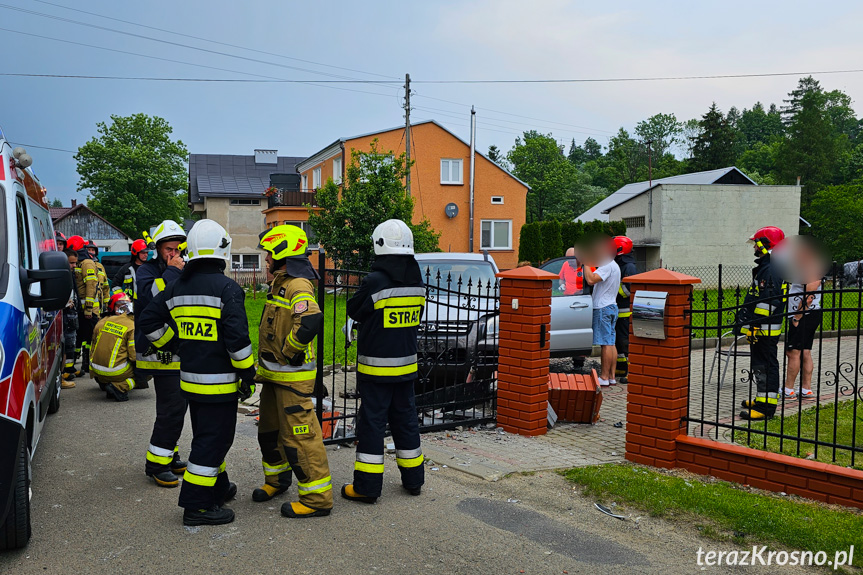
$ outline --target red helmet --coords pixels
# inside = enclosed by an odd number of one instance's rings
[[[631,239],[625,236],[617,236],[613,238],[613,242],[617,249],[617,255],[625,255],[631,253],[633,248],[633,243]]]
[[[785,239],[785,234],[780,228],[773,226],[767,226],[759,229],[748,239],[758,245],[762,254],[765,254]]]
[[[148,249],[147,243],[142,239],[137,239],[132,243],[131,247],[131,251],[132,255],[136,256],[143,251],[147,251]]]
[[[67,240],[67,248],[73,250],[77,252],[84,248],[85,244],[85,240],[79,235],[70,236]]]
[[[118,292],[113,294],[109,301],[108,308],[114,314],[117,302],[123,300],[128,300],[129,298],[125,292]]]

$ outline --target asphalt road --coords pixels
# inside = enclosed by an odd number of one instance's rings
[[[238,415],[238,434],[227,461],[231,479],[239,485],[239,496],[231,505],[238,517],[227,526],[185,528],[182,524],[182,511],[176,504],[179,490],[158,488],[143,475],[144,457],[154,414],[154,390],[132,391],[131,400],[121,404],[108,401],[91,380],[79,380],[77,389],[63,391],[60,412],[51,416],[35,456],[32,506],[34,535],[27,549],[0,554],[0,574],[166,574],[171,573],[290,574],[373,573],[697,573],[696,550],[729,548],[698,537],[690,525],[668,523],[647,517],[622,521],[601,514],[568,483],[555,473],[509,477],[491,484],[437,463],[435,472],[427,465],[427,486],[419,498],[401,492],[395,461],[388,456],[383,497],[373,506],[337,500],[331,517],[289,521],[278,513],[286,494],[269,503],[252,503],[250,493],[262,478],[254,419]],[[335,485],[351,479],[354,449],[331,447],[328,452]],[[181,443],[181,454],[187,455],[191,430],[188,421]],[[786,566],[782,573],[803,572]],[[725,569],[710,568],[710,572],[723,573]]]

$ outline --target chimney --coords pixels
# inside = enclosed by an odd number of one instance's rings
[[[254,149],[255,160],[255,164],[272,165],[277,165],[278,154],[278,150]]]
[[[71,202],[71,207],[76,207],[77,203],[77,201],[76,199],[72,199]]]

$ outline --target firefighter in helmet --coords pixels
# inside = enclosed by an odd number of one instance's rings
[[[95,265],[97,270],[98,303],[101,307],[102,314],[108,313],[108,305],[111,295],[107,274],[103,264],[98,259],[98,247],[93,240],[89,240],[86,245],[87,251]]]
[[[395,443],[397,464],[400,471],[402,486],[412,495],[420,495],[424,479],[424,470],[414,393],[414,383],[417,377],[417,334],[425,303],[425,289],[420,268],[414,256],[412,231],[402,220],[390,219],[377,226],[372,236],[376,256],[372,266],[372,272],[364,278],[359,289],[347,303],[347,315],[360,324],[358,330],[357,385],[361,400],[357,421],[357,448],[353,483],[344,485],[340,494],[346,499],[373,504],[381,494],[384,469],[383,437],[388,422]]]
[[[149,258],[150,253],[146,242],[142,239],[136,239],[130,247],[131,255],[130,261],[123,265],[117,272],[112,280],[113,287],[115,291],[119,288],[134,302],[137,298],[135,290],[135,284],[136,274],[138,270]]]
[[[94,341],[91,366],[91,373],[109,398],[119,402],[128,401],[128,392],[136,386],[133,378],[135,359],[133,305],[127,294],[121,292],[113,295],[110,299],[107,312],[113,315],[106,315],[95,325],[93,337]]]
[[[179,483],[179,476],[186,470],[186,462],[180,459],[177,443],[182,431],[188,401],[180,394],[180,358],[169,351],[154,349],[141,329],[136,329],[136,378],[153,376],[153,385],[156,395],[156,416],[146,456],[145,474],[153,478],[157,485],[164,487],[176,487]],[[136,272],[135,291],[137,298],[137,321],[155,296],[179,279],[185,265],[181,245],[186,239],[186,234],[180,225],[171,220],[165,220],[158,225],[153,235],[157,257],[142,264]]]
[[[320,425],[315,413],[312,399],[315,387],[316,365],[312,342],[323,326],[323,315],[314,297],[313,281],[319,278],[307,256],[308,239],[305,232],[297,226],[279,225],[260,233],[259,247],[267,252],[266,259],[268,272],[273,275],[259,330],[259,363],[256,380],[263,384],[260,395],[260,418],[258,430],[265,482],[251,494],[254,501],[263,502],[287,490],[292,481],[292,473],[297,478],[299,501],[284,503],[281,508],[282,515],[291,518],[303,518],[329,515],[333,504],[331,476]]]
[[[621,282],[618,289],[617,304],[619,312],[615,328],[616,337],[617,361],[615,372],[616,379],[621,383],[627,383],[630,321],[632,314],[630,300],[630,284]],[[633,243],[631,239],[625,236],[617,236],[613,238],[617,253],[615,259],[621,271],[621,279],[637,274],[635,258],[632,253]]]
[[[92,259],[85,240],[79,235],[69,236],[66,247],[76,252],[77,256],[77,265],[75,269],[75,280],[80,308],[78,333],[76,340],[76,355],[81,356],[81,365],[75,376],[80,377],[89,372],[91,344],[93,329],[101,316],[101,287],[98,280],[98,268]]]
[[[756,266],[752,271],[753,279],[736,319],[739,333],[746,336],[750,346],[750,375],[756,386],[755,400],[743,400],[742,405],[745,409],[740,414],[740,418],[748,420],[766,420],[774,416],[778,402],[780,383],[779,363],[777,356],[785,305],[785,287],[781,278],[771,260],[771,251],[786,237],[782,230],[772,225],[758,229],[748,240],[753,244]]]

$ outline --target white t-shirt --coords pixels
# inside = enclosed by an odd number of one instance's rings
[[[805,291],[805,285],[801,284],[791,283],[788,293],[788,312],[797,312],[803,309],[804,305],[803,299],[803,295]],[[821,287],[819,286],[816,290],[807,292],[807,298],[812,298],[806,307],[807,311],[805,313],[809,311],[817,310],[821,308]]]
[[[621,273],[618,265],[613,259],[610,262],[599,267],[595,271],[603,280],[593,285],[592,298],[594,309],[600,309],[616,303],[616,298],[621,280]]]

